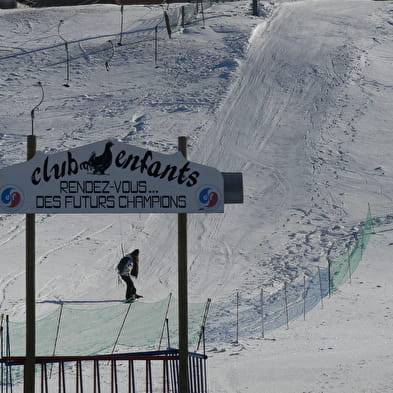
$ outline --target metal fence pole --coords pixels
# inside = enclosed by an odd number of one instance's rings
[[[289,329],[289,317],[288,308],[287,291],[287,285],[285,281],[284,288],[284,297],[285,309],[286,319],[287,329]]]
[[[262,338],[266,337],[265,336],[264,321],[264,292],[262,287],[261,290],[261,322]]]

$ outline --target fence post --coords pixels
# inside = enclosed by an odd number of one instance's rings
[[[63,307],[64,303],[62,301],[60,304],[60,308],[58,321],[57,326],[55,339],[53,352],[52,356],[54,357],[55,355],[58,339],[60,327],[62,315]],[[49,379],[50,378],[52,377],[52,373],[53,363],[51,363]]]
[[[167,317],[165,323],[166,323],[167,335],[167,348],[170,348],[171,347],[170,343],[170,339],[169,324],[169,320]]]
[[[205,327],[209,310],[211,301],[211,298],[208,298],[205,308],[204,314],[202,320],[201,328],[197,345],[196,352],[199,350],[201,339],[203,338],[204,341],[204,335]]]
[[[121,20],[120,33],[119,42],[116,44],[119,46],[123,45],[122,44],[123,29],[124,13],[124,7],[122,4],[120,9],[121,15]]]
[[[285,281],[284,286],[284,293],[285,307],[286,319],[287,329],[289,329],[289,317],[288,308],[287,291],[287,284]]]
[[[66,83],[62,86],[69,87],[70,79],[70,58],[69,51],[68,42],[65,42],[66,58]]]
[[[205,28],[205,18],[204,13],[203,0],[201,0],[201,11],[203,24],[202,28]]]
[[[320,293],[321,307],[323,310],[323,291],[322,287],[321,272],[319,265],[318,267],[318,273],[319,279]]]
[[[10,316],[6,315],[6,323],[5,352],[6,356],[10,356],[11,352],[10,344],[9,329],[9,317]],[[9,383],[12,387],[12,371],[11,366],[6,365],[6,392],[8,393],[8,387]]]
[[[202,329],[202,333],[203,347],[203,354],[206,355],[206,347],[205,332],[205,325]]]
[[[164,13],[164,17],[166,25],[168,35],[171,40],[172,29],[171,31],[171,29],[169,17],[167,12],[165,10]]]
[[[64,39],[62,35],[60,33],[60,27],[64,22],[64,20],[60,20],[59,22],[58,29],[58,35],[62,40],[64,42],[66,54],[66,83],[62,85],[66,87],[71,87],[69,86],[70,78],[70,70],[69,61],[70,63],[69,52],[68,43],[66,39]]]
[[[351,264],[351,254],[350,247],[348,244],[347,250],[348,262],[348,267],[349,281],[350,285],[352,283],[352,279]]]
[[[6,315],[6,356],[11,356],[11,345],[10,340],[9,321],[9,315]],[[13,384],[12,375],[12,370],[11,366],[6,366],[6,379],[7,385],[10,384],[12,388]],[[7,392],[8,392],[8,388],[7,388]]]
[[[109,71],[110,69],[110,62],[113,57],[115,52],[114,47],[113,41],[112,40],[108,40],[108,44],[109,42],[111,45],[111,50],[112,48],[110,56],[106,62],[105,63],[106,70]],[[123,250],[123,244],[122,246],[122,252]],[[124,252],[123,255],[124,257]]]
[[[331,297],[332,285],[331,280],[332,282],[331,277],[331,261],[332,260],[328,259],[328,290],[329,298]]]
[[[236,296],[236,339],[235,343],[238,344],[239,336],[239,292],[237,289]]]
[[[158,347],[158,350],[160,350],[164,332],[165,326],[167,327],[168,333],[168,347],[169,345],[169,337],[168,318],[168,314],[171,301],[172,297],[172,293],[170,293],[169,296],[167,307],[165,315],[162,329]]]
[[[367,218],[370,218],[371,224],[372,234],[376,234],[373,222],[373,220],[372,216],[370,203],[368,203],[368,213]]]
[[[303,312],[304,322],[306,319],[306,277],[304,274],[303,283]]]
[[[131,303],[133,302],[129,303],[126,313],[120,328],[116,339],[113,347],[111,352],[111,356],[114,352],[115,348],[117,344],[123,328],[127,318],[130,308],[133,303]]]
[[[259,0],[252,0],[252,15],[254,16],[258,16],[258,4]]]
[[[156,69],[158,67],[157,63],[158,57],[158,25],[155,26],[154,41],[154,59]]]
[[[38,85],[41,89],[41,97],[40,101],[31,111],[31,135],[34,135],[34,126],[35,112],[42,103],[44,99],[44,90],[41,81],[38,81]]]
[[[261,304],[261,324],[262,334],[262,338],[264,338],[264,295],[263,288],[261,288],[261,294],[260,298]]]
[[[181,25],[184,30],[185,27],[185,8],[183,5],[181,8]]]

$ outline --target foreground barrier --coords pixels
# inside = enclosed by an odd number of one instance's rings
[[[144,352],[123,354],[88,356],[42,356],[36,357],[37,370],[36,375],[36,390],[42,393],[90,392],[101,393],[101,391],[134,393],[141,392],[151,393],[155,392],[166,393],[178,393],[179,380],[178,371],[178,364],[179,354],[177,349],[170,349],[162,351]],[[1,392],[18,392],[23,390],[22,378],[14,378],[23,375],[23,368],[25,357],[8,357],[1,358]],[[207,355],[189,352],[189,393],[207,393],[206,363]],[[15,380],[20,380],[16,384]]]

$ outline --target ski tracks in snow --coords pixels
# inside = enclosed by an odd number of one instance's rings
[[[341,243],[343,251],[348,236],[366,215],[367,207],[351,212],[342,197],[342,187],[331,180],[339,177],[340,168],[345,169],[348,156],[344,148],[357,134],[355,124],[358,116],[362,115],[366,102],[356,102],[356,91],[349,89],[362,75],[365,62],[359,19],[341,21],[340,6],[329,3],[292,2],[280,4],[269,21],[265,21],[255,29],[250,40],[247,59],[241,62],[237,78],[214,121],[210,122],[207,133],[201,136],[200,148],[194,154],[202,157],[202,161],[220,169],[220,163],[223,158],[232,157],[232,165],[224,170],[242,171],[244,175],[246,212],[241,206],[231,211],[232,219],[244,223],[247,234],[239,232],[230,239],[231,248],[239,246],[244,235],[255,244],[255,250],[262,244],[258,265],[270,270],[265,279],[295,279],[310,265],[327,264],[326,256],[341,249],[336,243]],[[255,277],[254,270],[251,265],[245,287],[260,284],[263,280]],[[319,23],[324,27],[316,38],[314,26]],[[260,222],[250,219],[247,226],[247,215],[260,216]],[[272,233],[266,229],[273,223],[277,229]],[[337,167],[337,174],[323,173]],[[339,42],[336,38],[337,34],[343,38]],[[224,243],[217,233],[217,241]],[[336,24],[337,19],[344,23]]]
[[[110,233],[114,225],[113,221],[97,229],[86,227],[82,229],[76,228],[76,233],[71,233],[68,238],[64,238],[66,233],[74,231],[74,227],[66,228],[66,224],[62,224],[61,218],[58,225],[59,231],[57,239],[55,233],[44,235],[48,227],[53,228],[51,221],[58,220],[60,216],[40,215],[38,225],[37,237],[44,236],[47,242],[39,243],[37,253],[42,255],[37,256],[36,268],[39,279],[37,283],[37,300],[43,299],[47,299],[56,294],[52,291],[56,288],[56,281],[65,279],[57,274],[55,278],[53,275],[57,270],[61,272],[64,270],[56,266],[57,262],[57,254],[62,251],[72,254],[72,250],[83,241],[89,248],[94,247],[95,239],[100,238],[100,235]],[[20,294],[15,293],[14,287],[20,288],[22,286],[17,282],[25,276],[24,261],[18,260],[12,264],[15,268],[0,279],[0,288],[1,296],[0,307],[6,311],[12,302],[12,307],[19,303],[18,309],[23,311],[24,297],[19,298]],[[25,235],[24,230],[23,219],[16,222],[10,231],[0,236],[0,238],[7,238],[3,243],[4,246],[11,247],[12,241],[15,240],[19,243]],[[70,266],[76,266],[72,275],[75,277],[71,281],[78,287],[78,277],[82,276],[77,272],[81,271],[82,267],[78,266],[79,262],[76,259],[74,264],[70,264]],[[108,255],[100,255],[98,259],[108,260]],[[48,270],[51,277],[46,279]],[[42,252],[43,247],[48,249]],[[18,313],[14,307],[14,313]],[[50,247],[57,242],[57,245]],[[92,268],[92,272],[97,271]]]

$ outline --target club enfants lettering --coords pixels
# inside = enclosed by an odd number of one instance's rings
[[[169,164],[165,165],[159,160],[155,160],[152,151],[147,150],[143,156],[128,154],[122,149],[114,158],[114,165],[119,168],[141,173],[153,178],[157,178],[166,180],[170,182],[176,181],[180,185],[184,185],[191,188],[197,184],[200,173],[197,171],[191,171],[190,164],[188,161],[181,167]],[[38,185],[42,182],[48,182],[54,179],[58,180],[68,176],[76,175],[80,171],[86,169],[72,155],[68,150],[66,159],[59,163],[49,163],[49,157],[45,158],[43,165],[35,168],[31,176],[31,181],[33,185]]]

